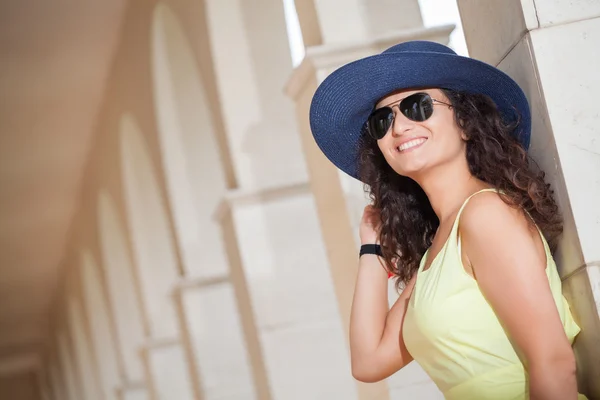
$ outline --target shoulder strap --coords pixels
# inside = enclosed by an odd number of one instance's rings
[[[476,192],[469,196],[464,202],[459,210],[455,219],[455,227],[452,228],[454,228],[458,227],[458,222],[463,211],[466,206],[470,200],[472,198],[477,195],[481,193],[488,192],[494,192],[499,193],[498,189],[492,188],[487,188]]]
[[[492,192],[501,193],[501,191],[497,189],[493,188],[487,188],[474,193],[466,199],[461,207],[458,212],[450,235],[453,239],[452,240],[457,246],[459,256],[461,253],[461,241],[458,235],[458,228],[461,214],[471,198],[475,196],[480,193],[487,192]],[[551,259],[552,255],[549,245],[543,233],[539,227],[535,223],[528,212],[525,210],[526,215],[532,220],[540,237],[544,247],[546,253],[547,261]]]
[[[488,192],[494,192],[499,193],[498,189],[492,188],[487,188],[478,191],[469,196],[464,202],[456,215],[454,225],[451,231],[452,242],[458,246],[459,255],[461,250],[461,244],[460,239],[458,236],[458,229],[459,225],[460,217],[464,209],[470,200],[472,198],[477,195],[481,193]]]

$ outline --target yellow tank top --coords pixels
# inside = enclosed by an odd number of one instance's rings
[[[528,399],[528,388],[525,369],[495,314],[478,287],[477,281],[465,271],[462,263],[458,225],[461,213],[470,198],[479,193],[496,189],[485,189],[470,196],[464,203],[458,213],[450,234],[446,242],[427,270],[423,270],[428,252],[422,258],[404,320],[403,337],[407,349],[449,400],[489,400]],[[546,241],[540,231],[547,256],[546,274],[566,333],[571,343],[580,330],[573,319],[566,301],[562,294],[560,277]],[[581,394],[579,399],[586,399]]]

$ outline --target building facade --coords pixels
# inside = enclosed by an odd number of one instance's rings
[[[453,26],[424,27],[418,0],[301,0],[295,4],[306,54],[299,66],[293,67],[282,0],[130,0],[126,9],[84,172],[80,204],[70,229],[46,341],[35,362],[16,365],[4,375],[11,393],[28,393],[11,398],[58,400],[221,400],[442,399],[441,393],[415,362],[382,383],[358,384],[351,376],[347,340],[350,307],[356,270],[358,222],[366,201],[361,185],[332,167],[313,142],[308,123],[309,102],[319,82],[338,66],[406,40],[425,39],[447,44]],[[600,119],[594,94],[600,91],[598,45],[600,41],[600,2],[562,2],[554,0],[458,0],[469,55],[499,67],[513,77],[527,93],[533,112],[532,156],[547,173],[565,218],[565,230],[556,256],[566,295],[582,332],[576,343],[580,391],[600,399]],[[397,296],[390,284],[390,302]]]

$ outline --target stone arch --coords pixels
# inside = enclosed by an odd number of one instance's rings
[[[175,307],[171,297],[174,286],[179,277],[178,263],[166,208],[159,187],[159,183],[152,160],[139,125],[131,114],[125,113],[120,120],[120,135],[123,182],[124,188],[125,202],[132,240],[134,259],[141,285],[142,298],[148,318],[149,336],[155,339],[176,337],[178,330]]]
[[[186,275],[205,277],[225,274],[227,270],[224,260],[218,224],[211,218],[226,190],[226,184],[211,114],[205,90],[192,48],[177,17],[166,4],[160,3],[154,9],[152,32],[152,67],[154,91],[154,102],[163,163],[168,191]]]
[[[98,227],[108,294],[113,315],[115,319],[116,333],[125,374],[128,381],[142,381],[144,377],[144,371],[139,352],[145,337],[143,319],[136,288],[134,272],[127,244],[126,233],[113,201],[109,194],[102,189],[99,194],[98,207]]]
[[[118,358],[116,348],[113,332],[113,325],[112,316],[109,310],[103,284],[103,280],[95,260],[90,251],[86,249],[81,252],[81,274],[84,304],[87,313],[91,330],[91,337],[100,375],[101,383],[104,395],[108,399],[115,399],[115,390],[120,383]]]
[[[81,397],[80,393],[79,382],[74,363],[74,358],[72,354],[73,350],[69,345],[68,335],[64,329],[60,329],[57,333],[56,336],[57,358],[60,365],[63,378],[68,399],[76,399]]]
[[[94,363],[91,345],[88,335],[86,334],[85,321],[82,307],[79,299],[69,296],[67,300],[68,323],[70,330],[75,356],[75,360],[77,367],[80,372],[79,377],[81,380],[81,386],[84,398],[91,400],[100,399],[102,396],[99,390],[94,367]]]

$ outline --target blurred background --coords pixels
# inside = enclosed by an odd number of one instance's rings
[[[530,100],[534,121],[531,155],[546,172],[565,218],[565,229],[557,255],[565,294],[583,331],[576,342],[580,391],[600,399],[600,116],[597,103],[600,32],[600,2],[543,0],[229,0],[119,0],[81,1],[3,0],[0,7],[0,400],[265,400],[442,399],[442,395],[415,362],[382,383],[360,384],[351,377],[347,341],[349,312],[357,263],[357,226],[366,200],[361,185],[329,165],[313,142],[308,123],[309,102],[319,82],[338,66],[406,40],[433,40],[501,68],[519,82]],[[390,282],[390,302],[398,296]]]

